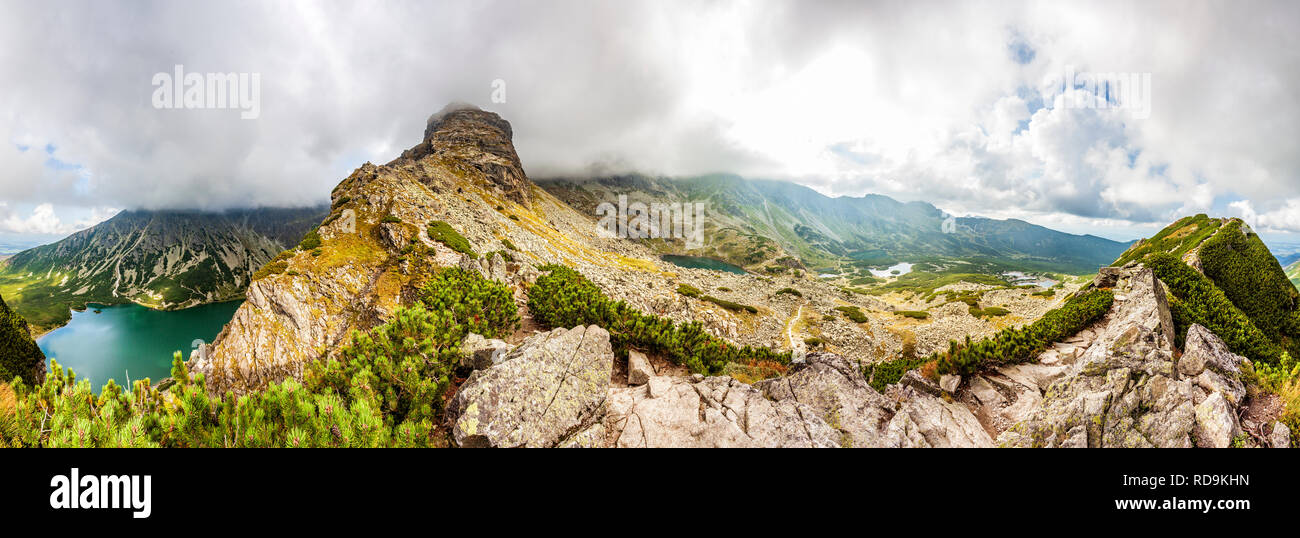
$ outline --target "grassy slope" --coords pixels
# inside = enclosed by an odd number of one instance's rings
[[[1216,232],[1223,223],[1221,219],[1214,219],[1203,214],[1183,218],[1167,227],[1153,237],[1139,241],[1117,259],[1112,265],[1118,267],[1133,261],[1138,261],[1150,254],[1158,252],[1168,252],[1180,258]]]
[[[1300,293],[1288,279],[1284,270],[1259,237],[1246,229],[1240,220],[1232,219],[1203,244],[1200,254],[1205,275],[1213,281],[1237,307],[1241,309],[1270,339],[1289,350],[1300,339],[1300,328],[1297,323],[1297,308],[1300,304]]]
[[[1203,275],[1214,288],[1199,295],[1221,295],[1231,303],[1231,310],[1238,311],[1249,321],[1238,327],[1220,326],[1215,332],[1252,333],[1257,330],[1274,345],[1294,353],[1300,343],[1300,294],[1284,270],[1260,238],[1248,229],[1240,219],[1214,219],[1203,214],[1182,218],[1151,238],[1138,243],[1116,261],[1114,265],[1123,265],[1133,261],[1142,261],[1155,254],[1168,254],[1179,260],[1198,245]],[[1206,314],[1227,315],[1222,308],[1213,307]],[[1179,301],[1198,301],[1207,299],[1178,296]],[[1232,334],[1219,334],[1226,339],[1232,339]],[[1176,296],[1180,286],[1173,286]],[[1167,280],[1173,273],[1161,276]]]
[[[28,383],[34,383],[33,372],[39,368],[43,368],[45,357],[29,334],[27,323],[22,317],[8,307],[2,298],[0,298],[0,382],[6,382],[19,375]]]

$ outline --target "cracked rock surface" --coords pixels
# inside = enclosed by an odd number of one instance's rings
[[[610,444],[617,447],[839,447],[840,434],[823,420],[813,408],[791,400],[769,401],[760,390],[725,376],[704,378],[655,376],[644,386],[610,390],[609,412],[605,422],[610,432]]]
[[[522,447],[595,446],[601,444],[603,438],[599,422],[604,413],[608,386],[612,367],[612,352],[608,333],[597,325],[568,329],[558,329],[533,335],[503,357],[500,363],[483,370],[475,370],[448,404],[448,415],[456,443],[464,447]]]

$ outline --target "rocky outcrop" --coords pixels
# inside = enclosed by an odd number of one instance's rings
[[[598,446],[604,441],[603,426],[600,422],[605,413],[605,405],[612,366],[612,353],[608,331],[594,326],[559,329],[533,335],[503,357],[500,363],[488,369],[475,371],[460,388],[448,405],[447,413],[455,441],[462,447],[553,447],[565,445]]]
[[[1269,446],[1272,448],[1290,448],[1293,433],[1287,425],[1280,422],[1277,422],[1269,436]]]
[[[506,197],[518,203],[526,204],[530,197],[531,185],[523,171],[522,165],[511,141],[513,134],[510,123],[494,113],[482,111],[473,105],[454,103],[448,105],[428,119],[423,141],[403,154],[402,159],[418,160],[430,157],[436,160],[451,160],[473,167],[487,184]]]
[[[1236,411],[1244,393],[1232,373],[1249,367],[1249,361],[1228,351],[1223,341],[1199,325],[1189,328],[1187,348],[1181,359],[1175,360],[1172,327],[1164,287],[1149,269],[1136,266],[1118,275],[1115,283],[1116,305],[1098,324],[1096,338],[1059,379],[1043,386],[1043,402],[1019,423],[1001,433],[997,441],[1003,446],[1088,447],[1159,447],[1228,446],[1239,433]]]
[[[300,377],[311,362],[328,356],[347,343],[353,330],[367,330],[390,319],[397,308],[415,303],[422,278],[440,267],[461,267],[512,286],[518,304],[526,301],[525,285],[536,276],[535,262],[559,261],[558,256],[524,262],[507,261],[500,253],[512,235],[519,244],[530,244],[532,235],[485,201],[496,195],[525,202],[529,187],[510,142],[510,125],[493,113],[456,107],[432,118],[424,140],[402,157],[382,167],[366,162],[334,189],[330,214],[319,226],[320,247],[285,252],[248,288],[246,300],[203,357],[191,357],[190,371],[206,375],[209,392],[242,394],[288,377]],[[475,252],[494,253],[485,257],[457,252],[428,236],[427,225],[434,221],[447,222],[466,238]]]
[[[679,377],[651,376],[646,386],[611,389],[606,424],[611,436],[610,445],[617,447],[990,447],[993,441],[965,406],[942,399],[937,385],[925,390],[897,384],[888,397],[870,388],[856,363],[836,354],[812,353],[783,376],[748,386],[729,377]]]
[[[1244,374],[1243,367],[1250,368],[1250,362],[1245,358],[1230,352],[1218,337],[1202,326],[1194,325],[1188,329],[1183,355],[1177,364],[1179,377],[1191,380],[1200,390],[1197,394],[1202,396],[1209,393],[1221,393],[1228,404],[1235,408],[1243,403],[1246,396],[1246,389],[1242,379]],[[1202,403],[1198,397],[1197,404]]]
[[[883,446],[893,448],[986,448],[994,446],[992,440],[971,411],[964,405],[935,396],[933,392],[918,389],[915,385],[893,387],[897,389],[892,395],[900,401],[900,406],[883,433]]]

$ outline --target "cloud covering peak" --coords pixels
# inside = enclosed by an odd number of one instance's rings
[[[1160,225],[1192,212],[1251,215],[1266,229],[1300,231],[1300,98],[1299,6],[1288,2],[1099,4],[1021,3],[663,2],[465,2],[429,4],[284,2],[183,5],[171,2],[57,4],[10,2],[0,23],[0,70],[10,75],[0,100],[0,190],[12,223],[31,221],[41,206],[87,214],[106,207],[200,209],[321,203],[339,180],[364,161],[386,162],[418,142],[430,113],[459,100],[499,113],[514,126],[516,148],[532,177],[628,171],[675,175],[723,172],[796,181],[833,195],[877,193],[934,203],[951,212],[1018,218],[1075,231]],[[191,73],[260,73],[260,112],[255,120],[232,110],[154,108],[152,78],[179,65]],[[1068,72],[1150,74],[1149,117],[1116,107],[1081,107],[1060,79]],[[1104,87],[1083,92],[1093,105],[1118,103]],[[498,80],[506,102],[492,102]]]

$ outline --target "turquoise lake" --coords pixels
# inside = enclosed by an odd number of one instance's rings
[[[91,305],[83,312],[72,311],[71,322],[43,336],[36,342],[47,357],[47,368],[51,359],[57,359],[60,365],[75,371],[79,379],[90,379],[96,393],[108,379],[113,379],[120,385],[125,385],[127,379],[136,380],[148,377],[155,383],[170,375],[173,352],[179,350],[187,360],[195,339],[212,342],[243,301],[232,301],[173,311],[157,311],[134,304],[109,306]]]
[[[748,274],[743,268],[724,262],[710,258],[689,256],[671,255],[662,255],[662,259],[681,267],[724,271],[737,274]]]

